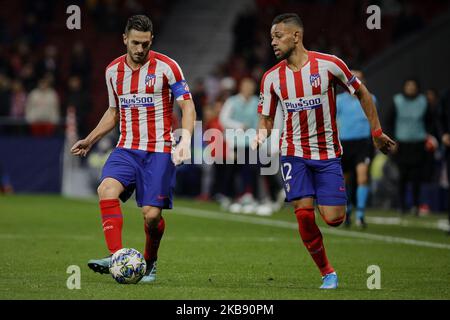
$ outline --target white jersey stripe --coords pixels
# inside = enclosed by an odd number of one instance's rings
[[[124,148],[131,148],[133,138],[132,129],[131,109],[130,108],[126,108],[125,111],[125,116],[126,134],[127,132],[125,139]]]

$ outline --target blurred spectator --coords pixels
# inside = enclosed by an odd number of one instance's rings
[[[203,79],[196,79],[193,90],[192,91],[192,95],[195,106],[197,118],[197,120],[202,120],[203,118],[203,111],[204,107],[207,103],[207,95],[206,93],[204,84]]]
[[[251,54],[253,50],[255,38],[255,25],[257,25],[257,16],[255,11],[252,6],[247,6],[237,18],[233,26],[233,52],[238,54],[242,54],[245,58],[251,58]]]
[[[123,31],[122,29],[123,23],[120,13],[119,5],[117,0],[106,0],[104,1],[99,1],[95,9],[94,15],[96,24],[98,30],[102,32],[107,32],[111,33]]]
[[[256,84],[254,80],[250,78],[244,78],[241,82],[240,89],[238,94],[230,97],[226,100],[224,105],[220,114],[220,122],[224,129],[233,129],[235,134],[228,138],[226,134],[226,139],[232,138],[233,141],[226,140],[228,145],[234,146],[235,160],[238,154],[245,155],[245,164],[234,164],[228,166],[229,176],[240,181],[237,187],[238,194],[244,195],[241,197],[246,199],[247,204],[252,204],[254,194],[258,197],[258,164],[250,164],[249,158],[250,156],[250,142],[257,130],[249,134],[243,134],[248,129],[256,129],[258,124],[258,116],[257,111],[258,99],[255,94]]]
[[[10,81],[8,77],[4,74],[0,73],[0,117],[7,116],[9,115],[9,109],[11,97],[10,85]]]
[[[82,81],[79,76],[72,76],[68,79],[67,88],[67,92],[66,111],[70,106],[75,108],[77,123],[77,132],[80,137],[86,137],[89,132],[88,121],[88,117],[90,105],[90,100],[87,91],[83,89]]]
[[[225,157],[226,153],[226,145],[225,140],[219,141],[216,138],[205,145],[212,152],[204,152],[204,156],[209,163],[202,163],[202,171],[201,192],[197,199],[199,200],[206,201],[210,199],[213,194],[217,193],[229,196],[227,188],[225,184],[227,179],[222,175],[224,171],[223,166],[226,161]],[[204,111],[204,117],[203,121],[204,127],[204,133],[209,130],[215,130],[223,135],[223,129],[219,119],[220,110],[223,102],[218,101],[214,104],[205,106]]]
[[[60,111],[59,98],[55,90],[51,86],[51,77],[48,75],[40,79],[38,83],[38,87],[32,90],[27,98],[25,116],[27,122],[31,124],[31,130],[34,135],[49,135],[53,134],[60,119]]]
[[[222,66],[218,65],[210,74],[208,74],[204,82],[205,88],[206,93],[208,98],[208,103],[214,103],[219,95],[220,95],[221,87],[220,83],[222,76],[223,78],[223,73]]]
[[[236,87],[236,80],[232,77],[226,76],[228,77],[223,77],[220,81],[220,95],[222,99],[226,99],[230,97],[230,96],[234,94]]]
[[[7,53],[6,46],[2,45],[0,45],[0,74],[4,74],[10,76],[13,74],[12,69],[10,63],[10,55],[8,51]],[[1,25],[0,27],[1,29]]]
[[[38,18],[39,16],[34,13],[29,13],[27,14],[26,14],[24,23],[22,27],[21,33],[24,39],[29,43],[33,45],[40,45],[44,40],[44,33],[42,30],[42,23],[38,23]]]
[[[20,80],[16,79],[17,80],[13,80],[11,87],[11,95],[10,114],[9,114],[12,118],[19,119],[24,119],[25,115],[25,110],[27,94]]]
[[[424,167],[423,176],[425,182],[438,182],[440,173],[441,161],[437,161],[439,157],[439,144],[437,139],[440,138],[439,129],[438,131],[439,123],[440,102],[439,96],[437,90],[430,88],[425,91],[425,95],[427,100],[428,112],[427,122],[428,133],[425,146],[426,152],[426,157]]]
[[[0,17],[0,44],[3,45],[4,45],[11,40],[11,38],[10,33],[8,29],[5,25],[5,23],[4,19]],[[1,72],[1,67],[0,70]]]
[[[414,214],[418,215],[421,185],[423,181],[423,173],[426,156],[425,144],[430,127],[430,119],[431,115],[425,95],[421,94],[418,81],[414,79],[410,78],[404,82],[403,91],[393,97],[393,105],[388,115],[389,125],[398,144],[398,148],[394,156],[394,160],[398,166],[399,174],[398,190],[400,209],[402,213],[406,213],[407,209],[406,198],[408,182],[412,184],[412,210]]]
[[[70,60],[71,65],[70,66],[70,75],[72,75],[80,77],[84,88],[88,88],[90,84],[90,78],[92,71],[92,67],[91,58],[84,45],[80,40],[74,44],[71,55]]]
[[[394,40],[399,40],[408,35],[418,31],[424,27],[424,23],[422,17],[416,12],[414,8],[414,4],[407,1],[403,2],[403,10],[399,17],[397,18],[393,34]]]
[[[450,183],[450,87],[444,95],[442,101],[441,107],[440,122],[440,131],[441,139],[443,146],[445,150],[445,157],[447,177],[448,184]],[[447,199],[448,203],[448,220],[450,226],[450,186],[448,185],[448,193]],[[448,233],[450,236],[450,229]]]
[[[4,168],[1,162],[0,163],[0,193],[2,193],[9,194],[14,192],[13,186],[12,186],[9,175],[8,174]]]
[[[9,61],[10,66],[12,74],[19,74],[26,63],[30,61],[31,55],[30,51],[31,53],[30,47],[27,41],[21,40],[20,40],[14,44]]]
[[[89,154],[87,160],[89,171],[89,185],[91,186],[92,190],[96,190],[101,181],[101,175],[102,169],[111,152],[115,148],[111,138],[106,137],[100,140],[94,147],[94,148]]]
[[[53,19],[53,15],[54,9],[56,5],[57,0],[35,0],[31,1],[26,1],[25,4],[24,8],[27,14],[34,14],[38,18],[38,22],[43,23],[50,21]]]
[[[36,74],[34,65],[30,62],[26,63],[20,71],[19,73],[19,77],[24,87],[27,92],[31,91],[36,85],[37,81],[37,76]]]
[[[51,74],[56,84],[60,76],[60,71],[58,53],[57,47],[54,45],[47,45],[45,48],[44,55],[42,59],[38,61],[36,69],[37,71],[38,77],[42,77],[47,74]]]
[[[138,2],[140,1],[134,0],[126,0],[124,6],[128,16],[134,15],[137,14],[141,14],[144,10],[144,9],[141,3]]]

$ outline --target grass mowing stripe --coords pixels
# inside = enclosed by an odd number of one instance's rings
[[[202,209],[194,209],[186,207],[178,207],[172,211],[177,214],[213,219],[232,221],[284,228],[293,229],[297,229],[298,227],[297,223],[256,217],[243,216],[216,212]],[[450,250],[450,245],[446,244],[418,240],[405,238],[381,235],[336,229],[326,229],[322,228],[322,233],[346,237],[359,238],[386,242],[391,243],[397,243],[416,246],[436,248]]]

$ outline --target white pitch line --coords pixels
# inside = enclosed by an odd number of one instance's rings
[[[222,213],[201,209],[196,209],[177,206],[173,213],[177,214],[197,217],[220,220],[239,222],[275,227],[291,229],[297,229],[298,227],[297,223],[279,220],[274,220],[265,218],[236,215],[229,213]],[[325,234],[331,234],[346,237],[359,238],[379,241],[391,243],[397,243],[422,247],[436,248],[450,250],[450,245],[448,244],[438,243],[405,238],[358,232],[338,229],[322,228],[321,232]]]
[[[446,219],[440,219],[434,222],[413,221],[409,221],[398,217],[383,217],[371,216],[366,218],[368,223],[383,225],[394,225],[402,227],[418,227],[423,228],[436,229],[444,231],[449,231],[450,227]]]

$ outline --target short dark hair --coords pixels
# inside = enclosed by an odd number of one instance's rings
[[[151,32],[153,35],[153,26],[152,22],[149,17],[148,17],[144,15],[132,15],[128,20],[125,29],[125,34],[128,34],[131,29],[133,29],[137,31],[147,32]]]
[[[284,23],[292,23],[303,29],[303,23],[298,14],[294,13],[286,13],[278,15],[273,19],[272,24],[273,25],[283,22]]]

